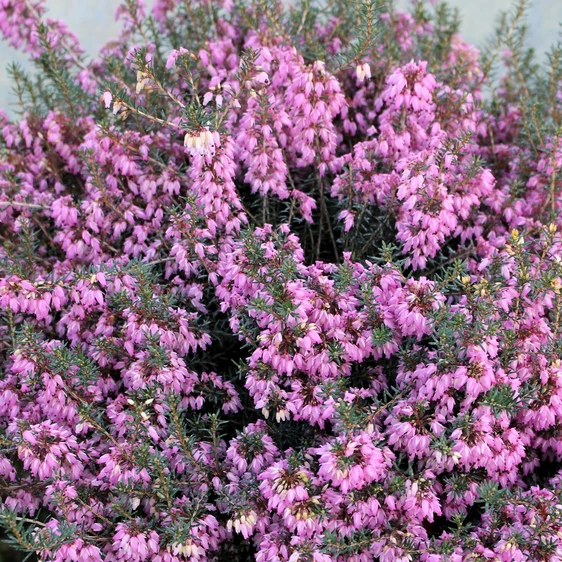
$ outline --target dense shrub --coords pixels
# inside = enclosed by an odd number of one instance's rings
[[[46,20],[41,0],[0,0],[0,30],[9,41],[29,53],[39,72],[31,75],[12,67],[19,118],[0,117],[0,331],[2,374],[0,381],[0,520],[15,545],[45,561],[184,561],[333,562],[562,561],[562,238],[562,68],[560,47],[552,49],[546,71],[524,47],[523,3],[500,20],[497,34],[481,54],[459,38],[457,16],[444,5],[412,4],[411,13],[398,12],[390,2],[300,1],[290,9],[275,1],[157,0],[150,16],[136,0],[119,7],[123,33],[90,64],[65,24]]]

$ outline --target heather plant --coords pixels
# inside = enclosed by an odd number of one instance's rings
[[[560,562],[562,558],[562,178],[562,46],[555,46],[541,67],[525,45],[524,0],[499,19],[497,32],[481,52],[459,38],[457,15],[443,3],[413,2],[409,12],[399,12],[391,1],[300,0],[289,6],[275,0],[157,0],[149,14],[140,0],[127,0],[117,9],[123,31],[90,62],[65,24],[46,19],[42,0],[1,0],[0,31],[11,44],[30,54],[36,73],[12,66],[16,118],[0,114],[0,522],[14,547],[41,561],[264,562]]]

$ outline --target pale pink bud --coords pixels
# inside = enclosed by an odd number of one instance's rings
[[[370,67],[368,63],[364,63],[356,66],[356,72],[357,78],[359,82],[363,82],[366,78],[370,78],[371,76],[371,72]]]
[[[112,100],[112,95],[109,91],[105,91],[102,95],[102,101],[103,101],[106,108],[109,108],[111,104]]]

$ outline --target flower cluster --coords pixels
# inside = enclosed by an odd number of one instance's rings
[[[141,0],[126,0],[118,9],[122,32],[90,62],[63,23],[46,20],[43,0],[0,0],[0,32],[11,44],[24,50],[41,72],[34,78],[14,68],[17,119],[0,113],[0,522],[13,546],[43,562],[221,562],[447,562],[476,561],[560,562],[562,558],[562,107],[562,50],[554,48],[546,75],[523,48],[523,8],[503,18],[493,47],[482,55],[456,34],[456,19],[445,4],[415,2],[410,14],[396,10],[391,1],[332,1],[321,11],[308,3],[157,0],[149,13]]]

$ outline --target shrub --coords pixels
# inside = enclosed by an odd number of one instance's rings
[[[331,0],[324,5],[304,0],[287,9],[279,1],[156,1],[150,16],[137,0],[127,0],[118,10],[123,32],[90,63],[63,23],[45,20],[42,1],[2,0],[0,30],[11,43],[29,53],[39,72],[31,76],[12,66],[19,118],[0,117],[0,330],[2,373],[0,384],[0,520],[17,548],[46,561],[185,561],[330,562],[561,561],[562,555],[562,368],[561,364],[562,48],[553,48],[546,71],[524,46],[524,2],[500,19],[497,33],[481,54],[459,37],[457,16],[444,4],[414,2],[410,13],[398,12],[390,2]]]

